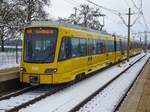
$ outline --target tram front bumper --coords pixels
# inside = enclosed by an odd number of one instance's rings
[[[28,83],[32,85],[46,84],[52,84],[52,79],[53,81],[52,77],[53,78],[52,74],[37,74],[39,75],[34,74],[22,73],[20,75],[20,82],[24,83]]]

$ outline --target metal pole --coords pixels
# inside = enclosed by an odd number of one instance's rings
[[[77,8],[74,8],[75,12],[75,20],[77,17]],[[77,22],[78,21],[74,20],[74,24],[77,24]]]
[[[147,53],[147,31],[143,32],[145,33],[145,53]]]
[[[127,50],[127,61],[129,61],[129,57],[130,53],[129,55],[130,51],[129,53],[130,47],[130,26],[131,28],[130,23],[130,21],[131,17],[130,19],[131,13],[131,8],[129,8],[128,21],[128,37]]]
[[[141,36],[139,31],[138,34],[140,38],[140,42],[142,42]]]
[[[16,62],[18,65],[18,45],[16,43]]]

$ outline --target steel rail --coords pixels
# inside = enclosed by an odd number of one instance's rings
[[[65,85],[62,85],[58,87],[54,87],[56,88],[50,90],[44,94],[39,96],[40,97],[37,97],[26,102],[14,107],[15,108],[8,109],[10,110],[4,110],[7,112],[16,112],[23,108],[25,108],[25,107],[35,103],[53,94],[54,94],[59,91],[69,86]]]
[[[20,90],[18,90],[15,92],[9,93],[11,94],[4,95],[0,97],[0,101],[10,99],[8,98],[15,97],[22,94],[32,90],[38,87],[36,86],[29,86],[31,87],[26,87]]]

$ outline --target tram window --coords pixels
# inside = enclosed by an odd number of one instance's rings
[[[89,50],[88,54],[91,55],[93,54],[93,41],[94,40],[90,39],[88,41],[88,52]]]
[[[122,45],[123,50],[126,50],[126,46],[124,41],[123,40]]]
[[[122,46],[123,52],[125,50],[125,46],[123,40],[122,42]]]
[[[80,56],[86,56],[87,54],[87,40],[85,39],[80,39]]]
[[[80,39],[78,38],[71,38],[71,50],[72,54],[71,52],[72,57],[76,57],[80,56],[80,48],[79,50],[80,43]]]
[[[93,55],[96,54],[96,40],[92,39],[89,39],[89,43],[88,41],[89,47],[89,55]]]
[[[107,52],[110,52],[110,42],[108,41],[106,41],[106,46],[107,44],[106,49],[107,47]]]
[[[69,45],[69,38],[65,37],[64,37],[62,41],[61,45],[60,49],[61,47],[59,55],[59,60],[64,60],[69,58],[70,51],[69,48],[70,48]]]
[[[109,40],[107,46],[108,48],[108,52],[113,52],[114,50],[114,42],[110,40],[110,42]]]
[[[120,42],[118,40],[116,43],[116,50],[119,51],[120,51],[121,47],[120,46]]]
[[[124,52],[123,43],[121,39],[120,40],[120,47],[121,53],[123,56]]]
[[[125,44],[125,48],[127,51],[127,44],[128,44],[126,40]]]
[[[101,53],[101,44],[100,40],[97,40],[96,47],[96,52],[97,54]]]
[[[111,41],[111,51],[114,52],[115,51],[114,46],[114,41]]]
[[[122,52],[123,49],[122,40],[120,40],[120,49]]]
[[[98,40],[97,39],[96,48],[96,53],[99,54],[104,52],[104,41]]]
[[[50,31],[54,32],[52,33],[47,34],[46,32],[40,33],[34,33],[40,30],[42,28],[30,28],[25,30],[24,37],[24,61],[34,63],[50,63],[54,61],[55,51],[56,43],[57,33],[57,29],[45,28],[43,26],[42,31]]]
[[[41,42],[42,41],[38,40],[36,41],[35,42],[35,50],[41,50],[42,46]]]
[[[92,49],[93,47],[92,52],[93,50],[92,54],[96,54],[96,48],[97,48],[96,44],[96,40],[93,40],[93,42]]]

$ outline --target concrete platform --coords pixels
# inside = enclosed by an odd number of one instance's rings
[[[0,70],[0,96],[7,91],[9,91],[13,89],[19,88],[20,87],[19,80],[19,67],[15,67],[13,68],[12,68]]]
[[[3,82],[14,79],[19,78],[19,67],[16,67],[12,68],[0,70],[0,83]]]
[[[138,79],[135,83],[125,100],[121,106],[119,110],[119,112],[150,112],[150,59],[147,64],[144,68],[144,69],[141,73]]]

